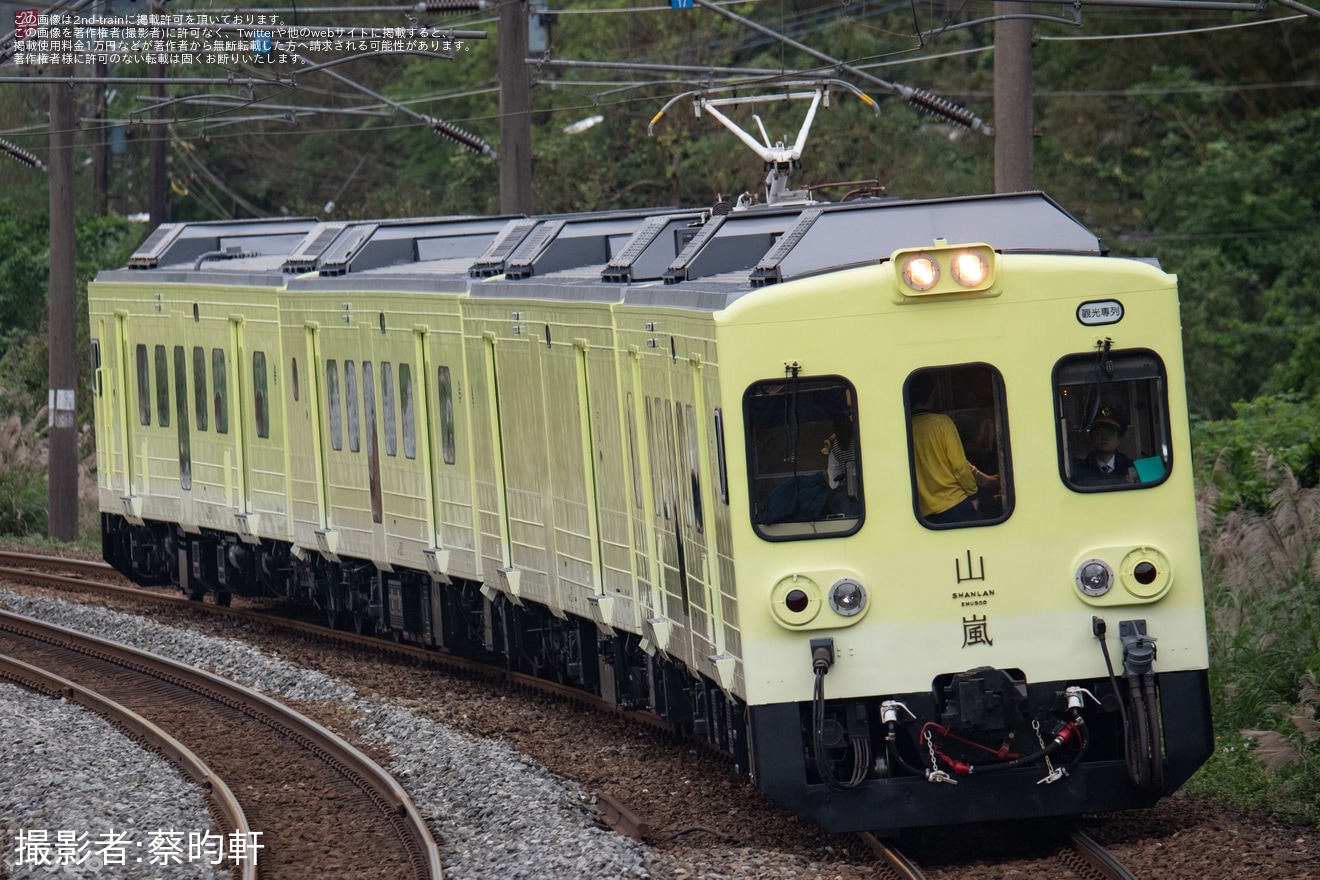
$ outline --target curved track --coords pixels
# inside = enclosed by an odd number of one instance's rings
[[[1011,871],[1012,875],[1072,877],[1088,880],[1137,880],[1136,876],[1106,849],[1084,832],[1072,828],[1052,849],[1051,857],[1058,867],[1045,873],[1037,860],[1028,868]],[[926,876],[917,864],[891,844],[871,834],[864,832],[858,835],[880,860],[881,876],[901,880],[922,880]]]
[[[626,714],[631,718],[667,730],[666,722],[646,712],[623,710],[609,701],[575,687],[511,670],[496,662],[391,641],[384,637],[328,628],[323,619],[311,621],[264,609],[206,604],[186,599],[174,588],[143,588],[127,584],[114,569],[102,562],[51,557],[0,550],[0,575],[44,586],[88,592],[100,592],[164,604],[203,609],[207,612],[262,623],[371,653],[395,656],[414,662],[505,681],[515,686],[526,687],[588,705],[601,711]],[[56,572],[76,572],[72,576]]]
[[[210,809],[222,840],[237,834],[245,840],[253,840],[253,831],[237,799],[223,778],[217,775],[190,749],[163,729],[127,707],[99,693],[54,673],[11,656],[0,654],[0,678],[52,697],[65,699],[97,714],[147,747],[163,755],[186,776],[202,787],[207,793]],[[238,880],[257,880],[255,860],[244,860],[238,866]]]
[[[22,656],[32,665],[77,682],[130,709],[161,728],[171,730],[211,769],[242,795],[242,810],[263,846],[257,861],[257,877],[275,878],[315,865],[326,876],[442,880],[438,850],[418,810],[400,786],[371,760],[324,727],[254,691],[177,663],[7,612],[0,612],[0,653]]]

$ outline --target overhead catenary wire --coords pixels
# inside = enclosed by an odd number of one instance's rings
[[[972,113],[926,91],[887,81],[774,31],[767,27],[724,9],[710,0],[693,0],[696,4],[767,35],[781,39],[788,45],[824,62],[837,66],[839,70],[860,77],[929,111],[988,135],[993,133],[993,129]]]

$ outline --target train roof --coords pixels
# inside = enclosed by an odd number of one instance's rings
[[[758,288],[842,268],[885,261],[895,250],[945,240],[951,243],[985,243],[1002,252],[1107,255],[1098,238],[1042,192],[1031,192],[928,200],[866,199],[848,203],[769,207],[723,214],[673,209],[598,212],[537,217],[459,217],[372,221],[265,220],[161,225],[130,259],[128,268],[102,272],[99,280],[285,287],[288,291],[365,290],[467,294],[474,298],[513,298],[628,303],[715,311]]]

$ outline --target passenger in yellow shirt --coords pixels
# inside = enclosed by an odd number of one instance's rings
[[[997,485],[999,477],[983,474],[968,462],[960,436],[952,419],[937,411],[937,390],[932,373],[922,373],[913,378],[909,386],[909,398],[912,408],[911,434],[919,512],[925,521],[932,524],[946,524],[973,521],[980,517],[974,501],[978,488]]]

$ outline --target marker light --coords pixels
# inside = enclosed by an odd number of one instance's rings
[[[792,613],[799,614],[807,610],[809,603],[809,598],[805,592],[799,589],[794,589],[789,592],[785,598],[785,605]]]
[[[979,287],[986,281],[989,271],[988,259],[982,253],[972,250],[962,250],[955,254],[951,263],[951,275],[962,287],[973,288]]]
[[[1089,559],[1081,564],[1076,573],[1076,583],[1079,589],[1087,596],[1096,597],[1106,594],[1112,588],[1114,581],[1113,571],[1107,563],[1099,559]]]
[[[911,287],[917,290],[924,291],[931,289],[939,281],[940,273],[939,265],[933,257],[925,253],[918,253],[910,256],[903,262],[903,276],[906,283]]]
[[[1143,599],[1155,599],[1161,596],[1171,587],[1173,578],[1173,567],[1168,557],[1160,551],[1151,547],[1140,547],[1128,553],[1118,567],[1118,579],[1124,588],[1134,596]]]
[[[856,580],[849,578],[844,578],[835,582],[832,586],[829,593],[829,602],[832,609],[836,612],[846,617],[851,617],[861,612],[866,607],[867,595],[865,588]]]

